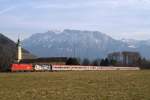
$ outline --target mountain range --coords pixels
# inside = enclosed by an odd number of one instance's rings
[[[150,48],[150,41],[148,40],[139,41],[135,40],[128,40],[124,39],[120,40],[113,39],[113,38],[101,32],[97,31],[88,31],[74,30],[66,29],[62,31],[50,31],[43,33],[37,33],[28,38],[23,41],[23,47],[28,50],[32,53],[40,57],[70,57],[89,58],[101,58],[106,57],[108,53],[122,51],[135,51],[140,52],[143,57],[150,58],[150,52],[149,54]]]

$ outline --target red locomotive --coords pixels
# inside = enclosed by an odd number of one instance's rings
[[[11,69],[12,72],[25,71],[33,71],[33,67],[32,64],[12,64]]]
[[[11,67],[11,72],[25,72],[29,71],[27,72],[38,71],[52,71],[52,65],[47,65],[45,64],[41,65],[35,64],[37,65],[27,64],[12,64]]]

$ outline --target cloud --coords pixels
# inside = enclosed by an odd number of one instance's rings
[[[11,6],[13,7],[9,7],[2,10],[0,10],[0,15],[1,15],[10,11],[16,8],[15,6]]]
[[[66,9],[71,8],[77,8],[90,7],[94,7],[98,5],[98,4],[102,2],[94,1],[92,2],[78,2],[72,3],[74,2],[70,3],[52,3],[38,4],[39,3],[33,4],[34,9],[35,8],[41,9],[46,8],[61,8],[59,9],[65,8],[63,9],[68,8]]]
[[[150,35],[146,34],[150,32],[149,26],[150,28],[150,14],[148,13],[150,10],[150,0],[26,0],[22,1],[14,0],[4,0],[3,2],[0,0],[0,13],[0,30],[4,32],[24,32],[33,33],[45,30],[45,32],[49,28],[53,29],[54,28],[58,28],[64,29],[62,28],[83,29],[96,30],[101,31],[113,36],[114,37],[128,37],[145,38],[149,36]],[[1,9],[4,8],[6,9]]]

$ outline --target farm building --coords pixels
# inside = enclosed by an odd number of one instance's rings
[[[137,66],[138,65],[138,61],[141,57],[139,53],[137,52],[133,52],[126,51],[122,52],[115,52],[108,54],[108,57],[106,57],[110,60],[115,60],[116,61],[118,66]]]

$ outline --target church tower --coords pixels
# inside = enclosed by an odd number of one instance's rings
[[[17,63],[19,63],[22,59],[22,53],[21,42],[19,38],[18,37],[17,48]]]

